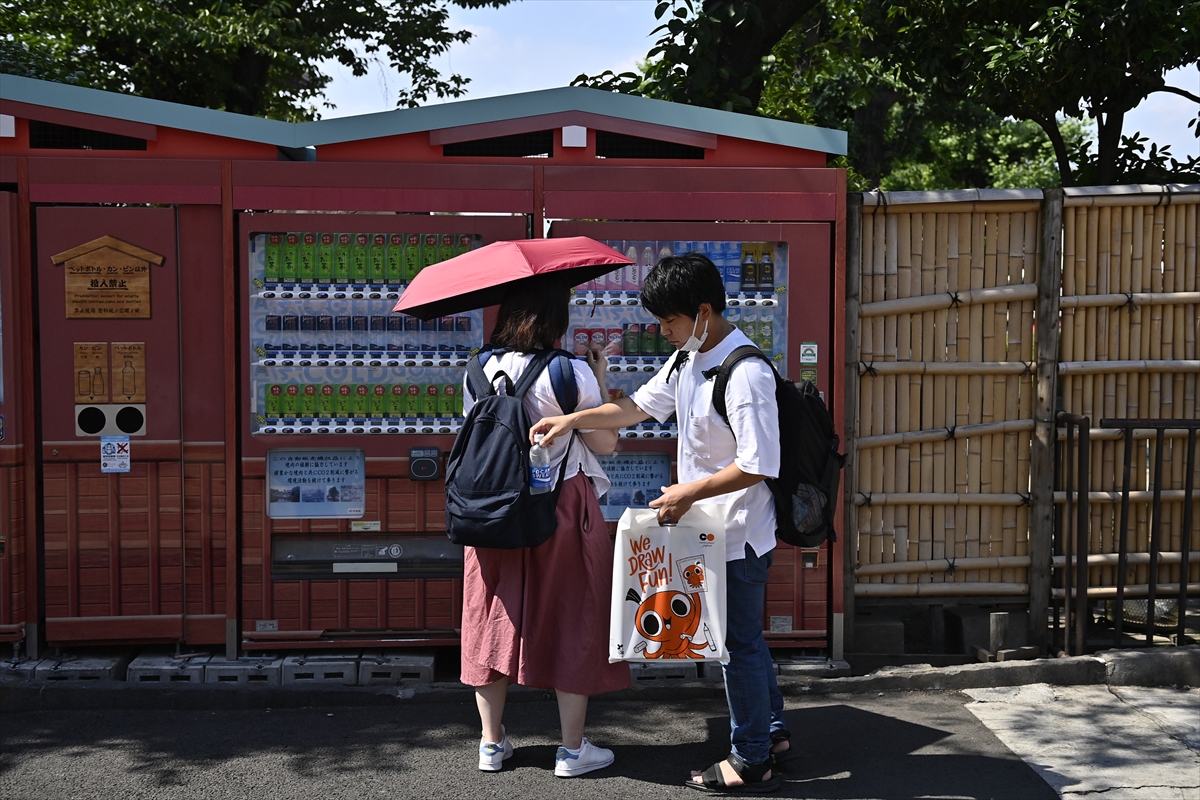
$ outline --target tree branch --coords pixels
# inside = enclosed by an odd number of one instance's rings
[[[1179,95],[1189,99],[1197,103],[1200,103],[1200,96],[1197,95],[1180,88],[1165,85],[1158,88],[1152,89],[1147,93],[1160,92],[1166,92]]]

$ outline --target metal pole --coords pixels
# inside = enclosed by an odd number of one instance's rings
[[[1164,437],[1165,431],[1163,427],[1158,427],[1156,433],[1156,448],[1153,477],[1154,484],[1151,528],[1150,535],[1150,556],[1146,622],[1146,643],[1152,645],[1153,639],[1156,593],[1158,573],[1159,540],[1161,524],[1161,495]]]
[[[1073,655],[1071,646],[1072,614],[1073,565],[1072,558],[1074,548],[1073,539],[1075,521],[1072,512],[1074,507],[1073,484],[1075,455],[1074,440],[1074,427],[1068,422],[1066,426],[1066,445],[1064,487],[1065,491],[1065,508],[1063,518],[1062,540],[1065,558],[1063,574],[1064,596],[1063,604],[1064,614],[1064,648],[1069,655]],[[1060,419],[1066,416],[1059,414]]]
[[[1194,531],[1193,522],[1193,508],[1195,497],[1194,493],[1195,487],[1194,482],[1196,467],[1196,450],[1197,430],[1191,429],[1188,434],[1183,522],[1181,537],[1181,550],[1180,583],[1178,606],[1179,612],[1176,645],[1181,645],[1185,643],[1187,595],[1189,572],[1190,539]]]
[[[1116,595],[1116,608],[1114,624],[1114,647],[1119,646],[1123,631],[1124,599],[1128,546],[1128,524],[1130,505],[1129,495],[1131,482],[1133,443],[1133,429],[1126,427],[1124,433],[1124,459],[1120,524],[1118,533],[1119,549]]]
[[[1090,418],[1085,416],[1076,421],[1080,425],[1077,484],[1079,496],[1077,509],[1078,511],[1076,559],[1077,569],[1076,592],[1076,652],[1079,656],[1084,653],[1087,626],[1089,617],[1087,592],[1088,580],[1087,556],[1090,549],[1089,536],[1089,507],[1088,494],[1090,486]]]

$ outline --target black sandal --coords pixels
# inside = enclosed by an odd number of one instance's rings
[[[720,768],[720,762],[714,764],[700,774],[702,783],[698,783],[693,779],[688,780],[685,785],[701,791],[724,794],[763,794],[777,791],[781,785],[780,777],[774,774],[769,778],[764,779],[764,775],[773,769],[773,759],[769,757],[765,761],[758,764],[748,764],[732,753],[726,759],[738,776],[742,778],[744,784],[733,786],[726,784]]]
[[[788,742],[789,746],[787,750],[771,753],[772,760],[777,768],[785,772],[792,771],[798,768],[801,755],[790,741],[791,735],[789,730],[781,729],[771,733],[771,744],[772,748],[780,742]]]

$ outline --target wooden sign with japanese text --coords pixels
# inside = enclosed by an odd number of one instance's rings
[[[73,346],[74,353],[75,393],[74,404],[109,403],[109,347],[107,342],[75,342]]]
[[[113,342],[111,346],[112,392],[114,401],[132,403],[146,403],[146,373],[145,342]]]
[[[104,236],[51,257],[52,263],[65,267],[65,287],[66,319],[146,319],[151,318],[150,265],[162,266],[165,257],[110,236]]]

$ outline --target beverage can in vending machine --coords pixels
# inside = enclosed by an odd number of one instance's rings
[[[623,355],[623,344],[624,332],[622,328],[609,328],[605,330],[607,343],[604,352],[606,356],[619,356]]]
[[[762,254],[759,260],[758,267],[757,285],[760,292],[773,292],[775,288],[775,267],[771,253],[773,246],[764,242]]]
[[[590,345],[590,349],[598,353],[604,352],[607,345],[607,334],[605,328],[591,328]]]
[[[336,244],[334,254],[334,274],[333,278],[335,283],[350,283],[352,272],[351,264],[352,260],[352,235],[347,233],[336,234]]]
[[[640,350],[641,356],[652,356],[657,354],[658,348],[658,343],[659,327],[657,323],[646,323],[642,324],[642,332]]]
[[[573,353],[577,356],[585,356],[589,350],[592,332],[590,328],[584,328],[580,327],[574,329],[573,336]]]
[[[321,233],[317,250],[317,257],[316,280],[322,283],[332,283],[334,273],[334,233]]]
[[[401,285],[404,281],[404,234],[389,234],[386,255],[386,282],[391,285]]]
[[[264,255],[264,281],[268,284],[276,283],[280,280],[282,235],[277,233],[265,234]]]
[[[316,280],[317,237],[315,233],[304,233],[301,240],[299,265],[297,276],[299,281],[311,283]]]
[[[641,355],[642,328],[642,324],[635,322],[624,323],[623,330],[623,341],[622,346],[624,357]]]

